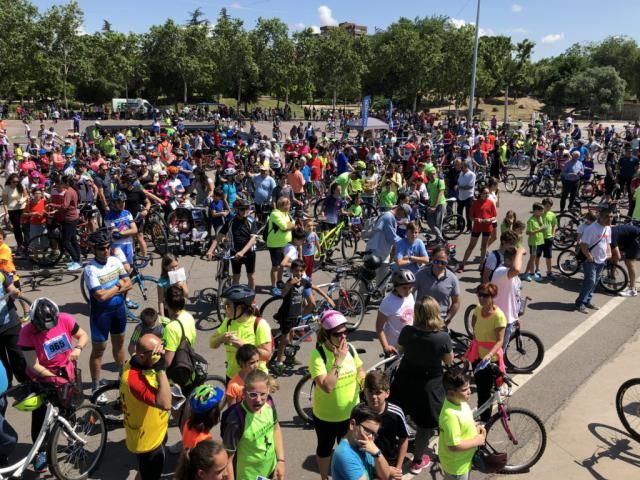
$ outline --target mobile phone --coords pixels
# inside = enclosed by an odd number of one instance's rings
[[[258,475],[256,478],[256,480],[270,480],[269,478],[261,476],[262,475]]]

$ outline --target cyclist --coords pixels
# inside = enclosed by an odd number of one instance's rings
[[[385,354],[389,355],[399,353],[396,349],[400,333],[405,326],[413,324],[413,313],[415,300],[412,294],[416,279],[412,271],[407,269],[403,269],[394,272],[391,278],[393,289],[384,299],[381,303],[378,312],[376,323],[376,333]]]
[[[125,361],[124,335],[127,320],[126,316],[125,295],[132,287],[131,281],[121,261],[115,257],[109,255],[112,241],[110,236],[106,229],[100,229],[89,236],[88,241],[93,249],[95,257],[85,268],[84,273],[85,282],[90,295],[90,324],[92,347],[90,358],[90,364],[91,376],[94,390],[100,387],[100,373],[103,353],[110,333],[114,359],[120,368]]]
[[[133,248],[133,238],[138,235],[138,230],[132,213],[124,208],[127,200],[127,194],[123,192],[117,192],[112,202],[110,210],[104,218],[104,223],[111,231],[112,239],[112,245],[122,250],[129,264],[133,265],[134,261]]]
[[[30,322],[21,329],[18,345],[22,350],[26,360],[28,376],[34,381],[59,386],[75,380],[75,364],[88,341],[88,334],[79,327],[74,317],[68,314],[60,312],[58,306],[51,300],[43,297],[35,300],[32,304],[29,312]],[[34,443],[40,431],[46,414],[46,404],[32,411],[31,437]],[[47,471],[47,454],[43,451],[38,453],[34,461],[34,467],[37,472]],[[76,340],[75,347],[72,339]]]

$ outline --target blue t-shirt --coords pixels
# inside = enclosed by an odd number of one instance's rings
[[[324,206],[325,222],[333,225],[337,225],[338,221],[338,214],[342,209],[344,204],[342,198],[337,198],[333,196],[330,196],[325,199]]]
[[[119,280],[128,276],[123,264],[116,257],[110,256],[103,265],[94,259],[85,268],[84,273],[85,283],[90,293],[90,306],[91,316],[98,315],[102,312],[118,308],[124,304],[124,294],[118,294],[105,301],[99,301],[94,297],[93,293],[100,289],[107,290],[115,286]]]
[[[235,202],[236,198],[236,187],[235,183],[227,183],[223,185],[223,190],[227,198],[227,201],[230,206]]]
[[[368,480],[373,479],[375,471],[375,460],[373,456],[366,452],[355,450],[349,443],[347,439],[342,439],[338,446],[334,452],[331,463],[331,475],[333,480],[359,480],[364,474]]]
[[[316,232],[311,232],[306,235],[305,241],[302,247],[302,256],[313,256],[315,253],[315,242],[319,242],[319,238]]]
[[[396,243],[396,261],[406,256],[426,257],[428,255],[424,244],[421,239],[417,239],[410,245],[407,239],[405,237]],[[404,269],[408,269],[415,274],[419,270],[420,266],[412,262],[408,265],[401,267]]]
[[[270,202],[273,191],[277,185],[275,180],[270,176],[262,177],[262,175],[258,175],[253,177],[254,187],[254,200],[257,205],[262,205]]]
[[[177,177],[180,181],[185,189],[188,189],[191,183],[190,176],[189,174],[184,173],[180,171],[177,175]],[[179,162],[172,162],[173,165],[191,172],[193,169],[192,165],[186,160],[183,160]]]
[[[6,370],[1,361],[0,364],[0,394],[4,393],[7,390],[8,386],[8,379],[7,375]]]
[[[306,163],[305,165],[301,170],[301,172],[306,183],[308,183],[310,180],[310,168]]]
[[[220,200],[213,199],[210,203],[210,208],[212,212],[219,213],[223,211],[225,206],[224,201],[220,199]],[[218,217],[211,217],[211,224],[215,231],[224,223],[224,217],[220,216]]]
[[[348,165],[349,163],[348,158],[344,152],[340,152],[337,158],[337,175],[344,173],[349,171]]]
[[[124,209],[118,212],[114,210],[110,210],[105,216],[104,221],[105,227],[114,228],[118,231],[129,229],[134,222],[134,218],[128,210]],[[133,241],[132,237],[124,237],[114,238],[112,243],[119,246],[126,245],[132,245]]]

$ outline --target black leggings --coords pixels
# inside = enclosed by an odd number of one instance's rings
[[[457,205],[457,215],[463,215],[463,211],[465,213],[466,229],[470,230],[472,226],[472,220],[470,215],[471,205],[473,200],[473,196],[465,200],[458,200]]]
[[[21,223],[20,222],[20,218],[24,210],[20,209],[18,210],[9,210],[9,219],[12,225],[14,235],[18,246],[22,246],[24,244],[24,240]]]
[[[80,248],[78,241],[77,228],[76,229],[77,221],[72,221],[70,222],[62,222],[61,224],[62,242],[64,249],[68,252],[71,257],[73,262],[79,262],[81,253]]]
[[[25,372],[26,364],[22,350],[17,345],[21,328],[19,324],[0,333],[0,360],[6,369],[8,380],[8,384],[11,385],[14,376],[21,383],[29,380]]]
[[[474,374],[477,389],[478,407],[484,404],[488,400],[490,399],[495,380],[495,376],[491,369],[485,368]],[[486,423],[491,417],[492,410],[490,407],[480,415],[481,420]],[[479,362],[478,361],[473,364],[474,369]]]
[[[161,477],[163,472],[165,457],[164,444],[162,443],[157,448],[149,452],[138,454],[137,455],[139,466],[139,472],[142,480],[159,480]]]
[[[318,457],[325,458],[330,457],[334,446],[338,442],[346,435],[349,427],[349,420],[338,422],[329,422],[321,420],[314,416],[314,427],[317,438],[317,444],[316,453]]]

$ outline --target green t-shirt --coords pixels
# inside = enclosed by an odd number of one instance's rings
[[[351,183],[350,172],[344,172],[336,177],[335,182],[337,184],[341,186],[341,190],[342,198],[346,198],[348,191],[349,184]]]
[[[392,190],[388,191],[384,190],[379,194],[379,203],[381,207],[389,208],[395,205],[397,200],[397,193]]]
[[[109,157],[116,156],[115,139],[111,137],[112,138],[108,137],[103,140],[102,144],[102,148],[104,152],[105,155]]]
[[[229,332],[236,332],[236,336],[241,342],[253,344],[257,347],[263,344],[271,342],[272,337],[270,327],[266,320],[261,320],[254,332],[255,316],[250,316],[244,322],[230,321],[226,318],[218,328],[212,339],[218,334],[223,334]],[[226,358],[227,365],[226,372],[227,377],[232,378],[240,371],[240,367],[237,362],[235,357],[237,348],[232,345],[225,344]],[[258,368],[266,373],[269,373],[265,361],[260,361]]]
[[[459,445],[462,441],[473,439],[477,435],[477,431],[472,411],[466,401],[457,406],[446,398],[439,416],[439,435],[438,454],[441,466],[444,472],[451,475],[462,475],[470,471],[472,467],[472,460],[476,449],[472,448],[464,451],[452,451],[448,447]]]
[[[174,352],[178,349],[182,336],[182,331],[178,322],[179,321],[184,329],[185,336],[191,345],[195,345],[196,337],[196,330],[195,321],[193,317],[190,313],[183,310],[177,315],[177,320],[169,321],[164,328],[163,336],[163,340],[165,344],[165,350]]]
[[[526,229],[528,236],[528,245],[533,246],[544,245],[544,232],[542,231],[534,234],[530,233],[543,227],[544,225],[542,215],[539,219],[533,216],[528,219]]]
[[[543,233],[544,239],[548,239],[553,238],[553,232],[557,225],[557,217],[552,211],[548,211],[542,214],[543,223],[546,228]]]
[[[635,203],[634,209],[632,213],[632,218],[635,220],[640,220],[640,188],[637,188],[634,193],[634,197]]]
[[[292,238],[292,233],[290,230],[286,230],[288,223],[292,221],[290,216],[286,213],[278,209],[274,209],[270,214],[268,224],[266,228],[270,228],[267,240],[267,247],[272,248],[283,247],[290,243]],[[273,228],[275,224],[277,228]]]
[[[330,394],[325,392],[320,388],[314,388],[313,405],[313,413],[319,419],[330,422],[341,422],[349,419],[353,407],[359,403],[359,395],[360,389],[357,374],[358,368],[362,366],[362,361],[356,352],[353,358],[350,352],[343,361],[335,389]],[[326,375],[331,369],[335,361],[335,355],[322,344],[326,359],[326,365],[316,347],[312,350],[309,359],[309,372],[314,379],[320,375]]]
[[[362,192],[363,190],[363,183],[362,179],[357,178],[359,179],[351,180],[350,187],[350,193],[353,192]]]
[[[353,204],[349,207],[348,211],[352,216],[353,217],[361,218],[363,214],[363,209],[361,205]]]
[[[445,191],[446,188],[444,180],[440,179],[436,179],[435,181],[431,182],[432,181],[427,182],[426,186],[429,197],[430,206],[435,207],[439,205],[446,205],[446,195],[443,195],[441,199],[438,204],[435,203],[438,197],[439,191]]]

